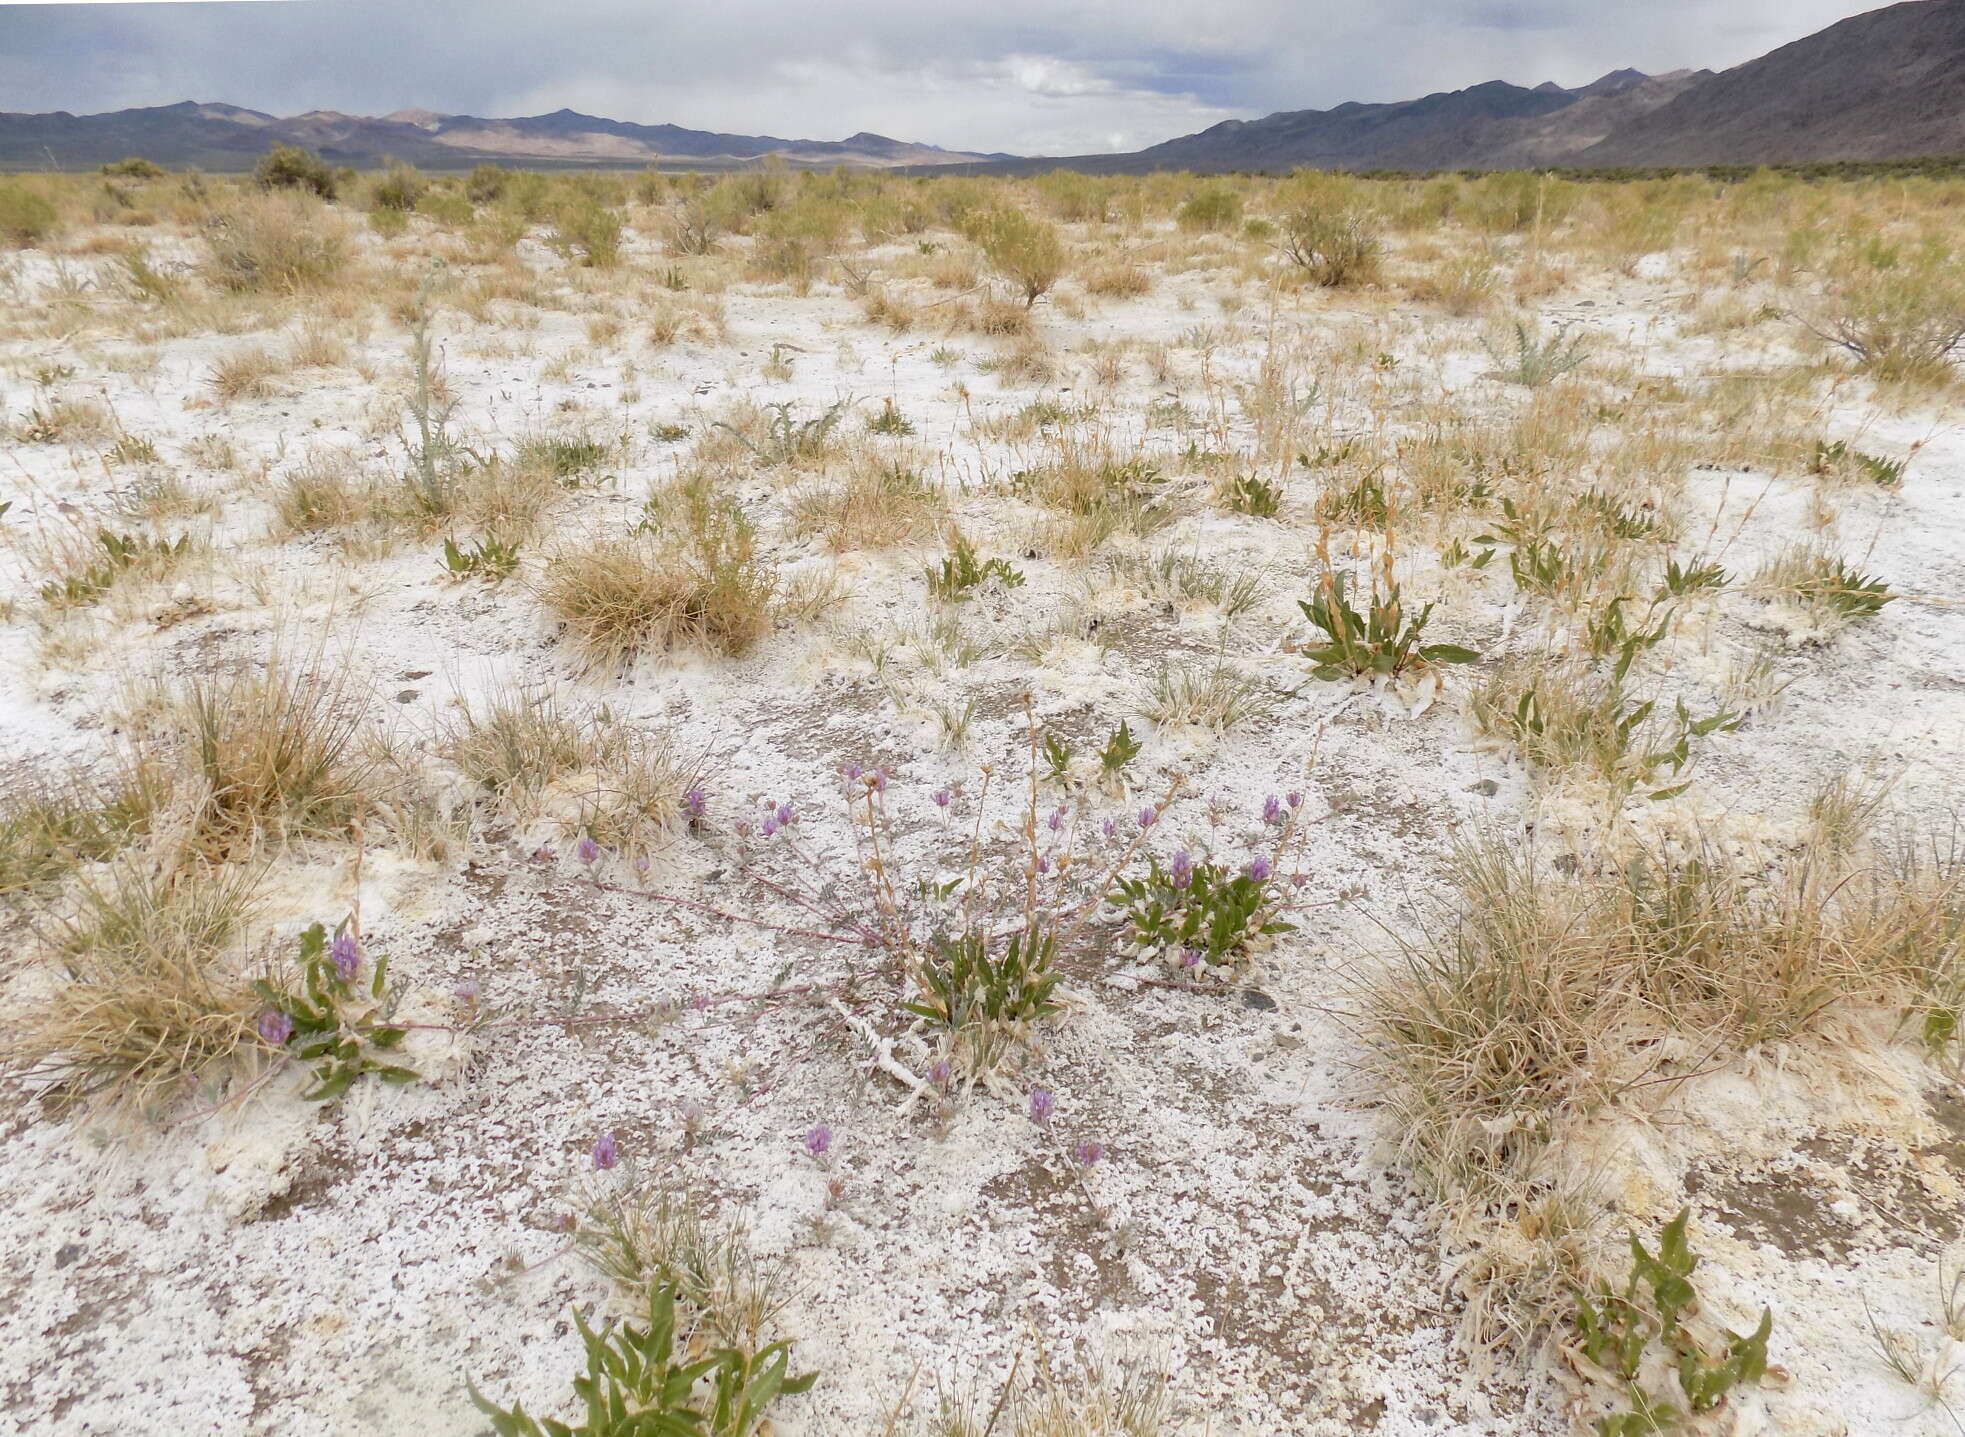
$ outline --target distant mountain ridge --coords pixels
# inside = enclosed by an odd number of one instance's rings
[[[1281,112],[1255,120],[1229,121],[1131,153],[1016,160],[975,167],[985,172],[1030,172],[1059,168],[1096,172],[1278,170],[1300,167],[1404,170],[1758,164],[1965,155],[1965,0],[1909,0],[1845,20],[1725,72],[1683,70],[1654,76],[1623,68],[1572,90],[1547,82],[1530,87],[1495,81],[1407,101]]]
[[[1301,167],[1399,170],[1762,164],[1965,155],[1965,0],[1905,0],[1846,20],[1726,71],[1682,70],[1656,76],[1621,68],[1580,87],[1495,81],[1399,102],[1345,104],[1225,122],[1130,153],[1030,158],[951,151],[862,132],[837,141],[795,140],[617,121],[566,110],[531,117],[489,118],[411,108],[374,118],[321,110],[283,118],[226,104],[193,102],[96,114],[0,114],[0,168],[87,168],[135,154],[173,168],[246,169],[275,141],[305,145],[332,162],[367,168],[398,159],[436,170],[487,162],[537,166],[679,166],[732,169],[775,155],[790,164],[976,173],[1279,170]]]
[[[482,162],[579,166],[641,166],[666,162],[733,168],[775,155],[793,165],[877,168],[1009,158],[947,150],[863,132],[836,142],[696,131],[669,124],[643,125],[581,114],[569,109],[531,117],[488,118],[406,108],[378,118],[318,110],[283,118],[229,104],[190,102],[93,114],[0,114],[0,167],[84,169],[136,154],[171,168],[246,169],[275,142],[303,145],[334,163],[370,168],[397,160],[433,169],[465,168]]]

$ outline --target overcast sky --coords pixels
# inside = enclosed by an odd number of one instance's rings
[[[189,3],[22,4],[0,0],[0,110],[85,112],[194,99],[226,101],[285,115],[317,107],[375,115],[410,106],[496,117],[569,108],[620,119],[795,138],[835,139],[862,129],[953,148],[1058,154],[1131,149],[1227,119],[1357,100],[1396,100],[1493,79],[1578,85],[1614,68],[1729,67],[1869,7],[1858,0],[1086,0],[991,0],[956,7],[945,0],[272,0]]]

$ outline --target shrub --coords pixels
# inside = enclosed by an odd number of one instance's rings
[[[567,201],[555,214],[549,244],[563,256],[588,268],[607,269],[618,263],[625,225],[619,214],[583,193]]]
[[[1369,608],[1363,614],[1351,606],[1343,573],[1325,568],[1317,595],[1298,604],[1305,615],[1327,637],[1304,650],[1314,664],[1313,674],[1320,679],[1394,678],[1422,672],[1435,664],[1465,664],[1478,660],[1478,652],[1450,644],[1423,644],[1419,641],[1433,609],[1430,603],[1408,620],[1387,554],[1381,577],[1375,577]]]
[[[388,209],[407,214],[417,209],[419,202],[430,186],[411,166],[398,165],[376,180],[369,191],[370,209]]]
[[[1552,335],[1546,336],[1526,322],[1518,321],[1514,324],[1515,352],[1512,358],[1504,359],[1484,337],[1483,346],[1497,365],[1496,376],[1510,382],[1533,388],[1539,387],[1580,367],[1589,357],[1580,336],[1570,337],[1568,325],[1559,325]]]
[[[1862,369],[1884,380],[1930,380],[1948,375],[1953,359],[1965,341],[1965,278],[1950,248],[1933,235],[1915,245],[1893,244],[1874,236],[1845,238],[1831,261],[1822,297],[1805,308],[1801,321],[1819,337],[1853,355]]]
[[[0,244],[13,248],[31,248],[59,230],[59,216],[54,204],[44,195],[17,182],[0,182]]]
[[[254,167],[253,179],[263,189],[292,189],[308,191],[323,200],[333,200],[337,196],[339,181],[336,171],[323,160],[303,148],[276,142]]]
[[[235,292],[297,291],[322,287],[340,278],[350,257],[347,230],[339,217],[303,195],[274,193],[242,200],[213,215],[202,228],[208,256],[204,267],[208,278],[219,288]]]
[[[1292,210],[1281,222],[1281,246],[1284,254],[1318,286],[1332,288],[1371,283],[1377,279],[1382,246],[1373,222],[1362,211],[1311,206]]]
[[[166,172],[163,168],[146,158],[139,156],[131,156],[118,161],[108,162],[99,167],[99,172],[106,177],[136,180],[160,179]]]
[[[1218,186],[1206,187],[1182,204],[1176,212],[1176,223],[1181,230],[1192,232],[1221,232],[1232,228],[1240,222],[1243,209],[1242,197],[1232,190]]]
[[[464,182],[464,192],[467,199],[475,205],[486,205],[503,198],[506,192],[510,172],[494,164],[479,164],[470,171]]]
[[[972,216],[966,230],[982,250],[990,266],[1022,291],[1026,310],[1051,289],[1064,272],[1066,261],[1064,246],[1054,227],[1012,206],[999,206]]]

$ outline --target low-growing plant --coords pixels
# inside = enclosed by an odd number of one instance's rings
[[[508,577],[517,570],[521,553],[517,545],[489,536],[473,542],[468,549],[460,547],[454,538],[448,537],[444,540],[441,563],[444,570],[451,578],[462,579],[474,578],[495,582]]]
[[[94,548],[102,551],[64,549],[58,557],[64,572],[40,585],[39,594],[47,604],[64,607],[93,603],[113,588],[124,576],[136,573],[159,574],[169,570],[190,551],[191,537],[188,533],[173,541],[143,535],[117,534],[105,528],[96,531]]]
[[[974,548],[964,534],[956,533],[949,554],[936,566],[927,571],[926,578],[930,596],[945,602],[961,602],[967,600],[975,590],[992,581],[1007,589],[1021,588],[1025,582],[1024,574],[1000,556],[980,561]]]
[[[585,1411],[578,1423],[533,1418],[520,1405],[502,1408],[470,1385],[470,1397],[500,1437],[754,1437],[777,1398],[806,1391],[818,1374],[791,1375],[789,1346],[779,1342],[748,1356],[723,1346],[686,1361],[679,1352],[675,1293],[659,1286],[648,1293],[643,1318],[618,1320],[595,1331],[576,1308],[572,1314],[586,1352],[586,1374],[574,1379],[575,1394]]]
[[[1007,1054],[1028,1041],[1032,1025],[1062,1010],[1053,995],[1062,975],[1057,968],[1056,935],[1038,923],[1009,935],[993,958],[991,936],[977,931],[932,935],[928,949],[910,969],[919,996],[901,1005],[943,1033],[948,1048],[969,1072],[987,1072],[999,1066]]]
[[[1497,366],[1496,376],[1507,381],[1532,388],[1538,388],[1579,368],[1590,357],[1581,336],[1571,336],[1568,325],[1558,325],[1552,335],[1546,335],[1525,321],[1515,321],[1515,351],[1512,357],[1505,357],[1483,337],[1483,346]]]
[[[1874,616],[1897,597],[1883,579],[1857,571],[1841,557],[1820,548],[1803,545],[1790,549],[1772,559],[1755,575],[1751,585],[1758,592],[1787,597],[1841,625]]]
[[[905,437],[915,434],[915,426],[899,410],[891,397],[883,400],[881,409],[874,415],[868,417],[866,427],[869,432],[883,435]]]
[[[1273,518],[1279,513],[1283,496],[1281,486],[1252,473],[1235,475],[1219,487],[1223,504],[1231,511],[1261,518]]]
[[[1142,706],[1142,712],[1155,723],[1165,726],[1192,726],[1222,733],[1271,709],[1276,699],[1254,675],[1219,660],[1210,664],[1170,663],[1158,672]]]
[[[764,406],[769,415],[762,436],[756,437],[729,422],[717,421],[712,425],[731,434],[760,462],[773,467],[819,458],[825,453],[833,430],[851,406],[850,396],[837,401],[816,416],[801,419],[793,417],[795,405],[789,401]]]
[[[1260,938],[1294,930],[1294,925],[1281,919],[1282,893],[1267,859],[1259,857],[1237,869],[1206,859],[1196,861],[1180,850],[1165,867],[1154,857],[1145,875],[1121,879],[1107,900],[1120,911],[1136,945],[1185,966],[1234,967],[1245,961],[1250,946]]]
[[[393,1003],[386,987],[387,955],[372,958],[367,982],[358,982],[364,960],[357,936],[345,922],[337,926],[331,941],[324,926],[317,921],[299,935],[294,979],[262,978],[252,986],[267,1005],[256,1021],[256,1031],[267,1045],[312,1066],[312,1085],[300,1095],[306,1101],[328,1101],[341,1095],[359,1079],[370,1075],[397,1086],[418,1080],[418,1074],[394,1058],[408,1030],[388,1020]]]
[[[1370,600],[1364,613],[1353,607],[1344,573],[1325,567],[1318,592],[1312,599],[1298,602],[1306,618],[1325,635],[1325,641],[1309,645],[1303,652],[1313,661],[1313,676],[1324,680],[1378,678],[1393,679],[1420,673],[1435,665],[1472,663],[1480,659],[1477,651],[1453,644],[1424,644],[1420,641],[1434,606],[1430,603],[1408,618],[1387,553],[1380,576],[1375,576]]]
[[[1601,1417],[1597,1424],[1598,1437],[1640,1437],[1679,1430],[1687,1416],[1715,1411],[1735,1387],[1760,1381],[1767,1372],[1767,1344],[1773,1328],[1772,1310],[1764,1310],[1757,1329],[1745,1335],[1722,1330],[1719,1355],[1693,1333],[1687,1321],[1699,1311],[1699,1299],[1690,1277],[1698,1261],[1685,1234],[1690,1209],[1683,1209],[1660,1233],[1655,1255],[1634,1232],[1630,1237],[1631,1266],[1621,1291],[1603,1281],[1594,1295],[1577,1292],[1573,1323],[1581,1353],[1613,1384],[1619,1385],[1627,1409]],[[1657,1394],[1656,1368],[1668,1369],[1677,1379],[1677,1399]]]

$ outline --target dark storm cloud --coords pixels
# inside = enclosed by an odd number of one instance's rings
[[[317,107],[377,114],[408,105],[497,116],[569,107],[631,120],[825,139],[864,129],[964,148],[1058,153],[1134,147],[1231,117],[1359,100],[1392,100],[1493,79],[1581,84],[1610,69],[1732,65],[1863,8],[1850,0],[1388,0],[1369,6],[1350,0],[1082,0],[1011,0],[960,10],[908,0],[733,0],[712,6],[614,0],[286,0],[282,3],[19,5],[0,0],[0,110],[96,110],[197,98],[286,113]]]

